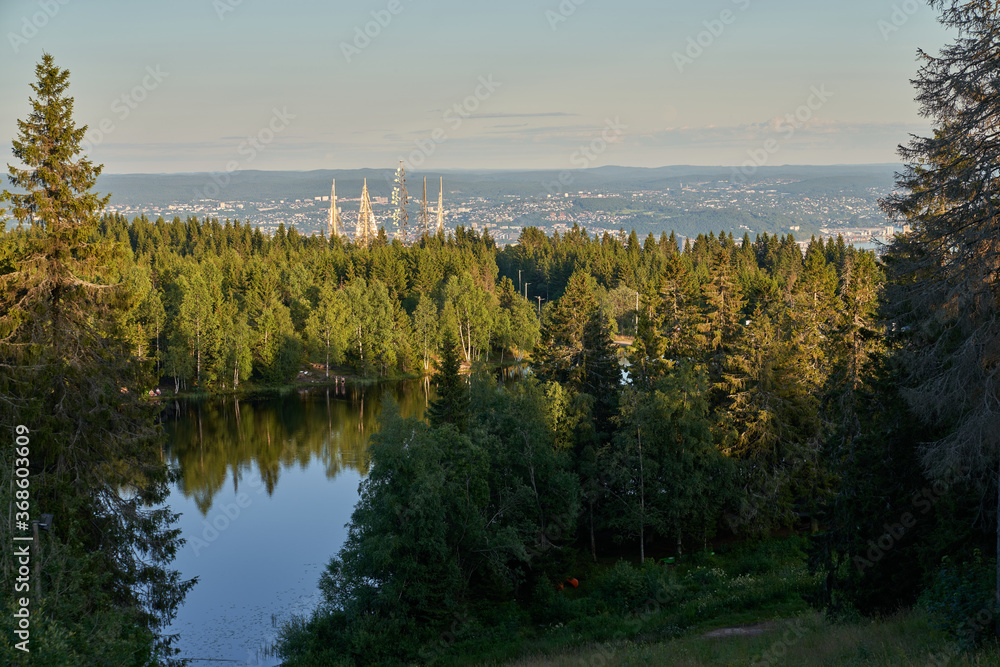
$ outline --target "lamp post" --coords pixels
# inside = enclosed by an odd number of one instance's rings
[[[42,597],[41,568],[39,530],[50,530],[53,518],[53,514],[42,514],[39,520],[32,521],[33,533],[34,566],[36,587],[39,599]]]
[[[527,293],[528,285],[531,283],[525,282],[524,285],[524,297],[527,301]]]
[[[540,319],[540,307],[541,301],[544,299],[540,296],[537,296],[538,304],[538,316]]]
[[[640,291],[636,290],[636,304],[635,327],[635,339],[639,338],[638,337],[638,329],[639,307],[639,292]]]

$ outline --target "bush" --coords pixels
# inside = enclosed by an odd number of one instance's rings
[[[995,574],[995,562],[985,561],[977,548],[972,560],[956,564],[945,556],[932,584],[921,596],[920,603],[929,612],[932,626],[948,633],[956,640],[962,650],[969,651],[981,644],[985,638],[991,635],[991,627],[997,611],[994,598]]]
[[[601,579],[598,586],[599,596],[608,606],[610,610],[619,613],[627,613],[638,607],[646,597],[647,587],[643,571],[624,560],[619,560]]]

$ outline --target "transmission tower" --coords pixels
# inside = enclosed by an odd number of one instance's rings
[[[443,197],[443,177],[441,177],[439,194],[439,198],[437,210],[437,233],[443,235],[444,233],[444,220]]]
[[[392,197],[394,208],[394,221],[398,227],[398,237],[405,242],[406,238],[406,227],[408,220],[408,197],[406,187],[405,171],[402,160],[396,174],[396,183],[393,190]]]

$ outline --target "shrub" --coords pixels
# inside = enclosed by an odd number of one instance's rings
[[[945,555],[932,584],[921,596],[920,602],[929,613],[932,625],[952,636],[963,650],[972,650],[991,634],[991,626],[997,610],[994,602],[995,564],[984,560],[977,548],[971,561],[955,563]]]

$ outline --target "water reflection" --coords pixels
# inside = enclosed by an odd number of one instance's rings
[[[328,479],[333,479],[348,467],[365,476],[369,465],[367,450],[368,438],[377,425],[383,397],[388,393],[396,400],[403,415],[421,417],[434,394],[434,388],[426,379],[363,387],[351,385],[312,389],[279,397],[176,402],[167,405],[165,418],[169,444],[166,450],[168,461],[182,471],[178,491],[194,501],[202,515],[207,515],[216,497],[229,479],[235,495],[242,484],[256,482],[247,475],[258,475],[269,496],[273,494],[283,471],[293,466],[303,469],[321,462]]]

